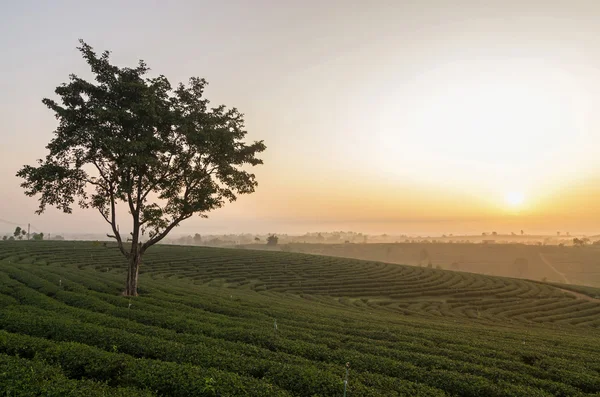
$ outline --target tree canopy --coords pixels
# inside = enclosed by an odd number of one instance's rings
[[[278,243],[279,239],[276,235],[272,234],[267,237],[267,245],[277,245]]]
[[[81,40],[78,48],[94,76],[93,82],[71,74],[69,80],[55,89],[60,100],[44,99],[43,103],[56,114],[58,126],[47,148],[49,154],[35,166],[25,165],[16,175],[24,179],[22,186],[28,196],[39,196],[38,214],[44,212],[47,206],[54,206],[66,213],[71,213],[74,205],[96,209],[112,230],[108,237],[114,238],[122,254],[130,260],[126,295],[137,295],[137,274],[141,257],[147,249],[161,240],[175,227],[195,214],[205,217],[208,212],[236,199],[238,195],[252,193],[257,185],[255,177],[247,168],[263,163],[256,155],[266,149],[263,141],[244,143],[246,133],[243,116],[236,108],[227,108],[223,105],[210,107],[204,93],[207,83],[203,78],[191,77],[188,83],[172,87],[166,76],[148,77],[149,68],[143,60],[137,66],[121,68],[112,64],[108,50],[98,56],[90,46]],[[117,203],[124,203],[130,215],[131,229],[131,247],[124,244],[117,217]]]

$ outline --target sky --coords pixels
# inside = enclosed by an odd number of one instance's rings
[[[77,210],[70,216],[51,209],[41,216],[34,215],[37,200],[25,196],[14,173],[22,166],[43,157],[57,120],[41,102],[73,73],[84,76],[89,72],[75,47],[81,37],[98,51],[109,50],[118,66],[134,65],[143,58],[155,74],[164,74],[174,84],[196,75],[208,79],[207,97],[212,103],[238,107],[245,115],[249,141],[265,140],[264,165],[255,169],[259,185],[256,192],[210,214],[208,219],[194,218],[183,223],[176,233],[303,233],[309,231],[353,230],[368,233],[426,234],[528,231],[539,233],[600,233],[600,95],[600,3],[594,0],[384,1],[325,0],[287,1],[264,0],[208,1],[0,1],[0,232],[15,227],[8,222],[34,225],[37,230],[68,233],[107,232],[105,222],[93,211]]]

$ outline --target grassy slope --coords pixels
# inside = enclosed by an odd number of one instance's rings
[[[341,396],[346,362],[350,362],[349,396],[439,396],[446,395],[487,396],[515,396],[586,395],[600,392],[600,304],[576,298],[553,286],[519,280],[354,260],[287,253],[160,246],[148,252],[141,276],[141,297],[130,299],[119,296],[124,277],[123,261],[115,248],[86,242],[0,242],[0,389],[16,394],[64,395],[64,390],[91,395],[252,395]]]
[[[528,279],[540,281],[544,279],[550,282],[557,282],[576,285],[584,285],[600,288],[600,265],[597,260],[600,253],[600,246],[596,245],[584,247],[541,246],[520,244],[497,244],[431,243],[393,243],[355,244],[312,244],[294,243],[274,248],[278,250],[284,249],[294,252],[307,253],[411,265],[427,265],[430,261],[434,267],[439,266],[445,269],[458,270],[482,274]],[[269,249],[266,245],[253,244],[245,247],[253,249]],[[518,265],[517,258],[528,261],[526,266]],[[427,250],[427,259],[421,259],[422,250]]]

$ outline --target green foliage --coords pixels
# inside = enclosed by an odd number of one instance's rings
[[[278,244],[279,239],[276,235],[272,234],[267,237],[267,245],[269,245],[273,246]]]
[[[0,354],[0,388],[3,396],[53,396],[57,397],[70,396],[94,397],[99,396],[128,396],[132,397],[145,396],[152,396],[152,393],[138,389],[119,387],[111,387],[105,384],[88,380],[74,380],[67,377],[59,366],[52,366],[38,359],[29,360],[15,356],[9,356],[5,354]]]
[[[32,236],[32,240],[36,241],[40,241],[44,240],[44,233],[34,233]]]
[[[23,238],[27,233],[27,231],[18,226],[17,226],[13,234],[14,237],[13,240],[15,239],[22,240]]]

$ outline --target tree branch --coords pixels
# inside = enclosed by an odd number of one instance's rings
[[[107,234],[107,237],[115,239],[117,241],[120,252],[127,258],[129,258],[129,253],[125,250],[116,221],[116,212],[115,197],[114,188],[112,182],[105,173],[96,161],[91,161],[98,171],[101,177],[106,183],[109,188],[99,185],[104,188],[109,195],[110,201],[110,219],[99,209],[98,209],[102,216],[105,220],[111,227],[114,234],[113,235]]]
[[[170,154],[167,163],[167,170],[159,177],[153,182],[155,183],[150,183],[148,188],[143,192],[141,196],[141,200],[145,200],[149,193],[150,194],[154,189],[154,188],[166,178],[170,176],[175,173],[177,169],[171,167],[171,162],[174,154]]]
[[[161,232],[157,234],[149,240],[144,243],[140,252],[144,253],[148,248],[162,240],[169,232],[181,222],[191,217],[194,214],[194,213],[186,214],[177,218],[168,226]]]
[[[120,235],[118,226],[116,224],[116,210],[115,205],[114,192],[111,185],[111,188],[109,192],[110,196],[110,209],[111,215],[110,220],[107,215],[103,213],[99,207],[98,209],[100,213],[105,220],[111,227],[113,231],[114,235],[107,234],[107,237],[115,239],[117,241],[120,252],[127,258],[129,258],[129,253],[125,249],[123,245],[122,239]]]

